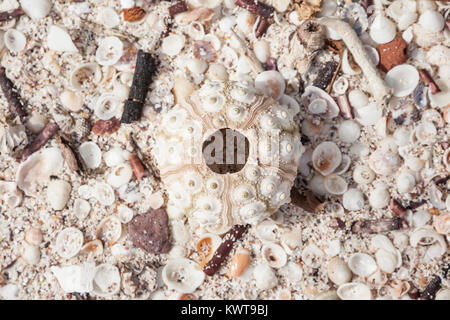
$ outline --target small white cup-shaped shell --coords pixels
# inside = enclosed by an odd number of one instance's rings
[[[416,183],[414,175],[408,172],[403,172],[397,176],[396,181],[397,191],[400,193],[407,193],[411,192],[414,187]]]
[[[164,38],[162,42],[161,49],[162,53],[172,57],[175,56],[180,53],[184,46],[186,40],[184,35],[177,34],[173,34]]]
[[[337,293],[338,297],[343,300],[370,300],[372,299],[372,295],[369,287],[365,284],[357,282],[353,282],[349,283],[345,283],[339,286]]]
[[[224,81],[228,79],[228,73],[224,65],[223,65],[219,63],[214,63],[210,64],[207,72],[206,77],[211,80],[219,80]]]
[[[82,247],[84,239],[82,232],[78,229],[70,227],[59,232],[57,236],[55,245],[55,249],[59,256],[63,258],[68,259],[73,257],[77,255],[80,251]]]
[[[364,165],[356,165],[353,171],[353,180],[358,184],[367,184],[372,182],[375,178],[375,174],[368,166]]]
[[[116,266],[104,263],[106,264],[101,264],[95,268],[95,274],[93,280],[93,293],[98,296],[103,297],[108,297],[117,294],[120,290],[120,286],[121,278],[119,270]]]
[[[326,141],[318,145],[314,150],[312,156],[313,167],[319,172],[323,175],[327,175],[333,172],[340,164],[342,160],[342,155],[340,150],[334,142]]]
[[[438,12],[434,10],[425,10],[420,16],[418,21],[420,25],[429,31],[434,32],[438,32],[442,31],[445,25],[445,20],[443,16]]]
[[[165,285],[170,289],[175,290],[181,293],[192,293],[203,283],[205,275],[201,270],[197,264],[190,260],[177,258],[169,260],[162,270],[162,278]]]
[[[306,265],[312,268],[317,268],[323,263],[324,253],[316,244],[312,243],[311,243],[302,250],[301,256],[302,262]]]
[[[380,269],[384,272],[389,274],[394,272],[396,268],[398,263],[397,259],[397,255],[387,250],[383,249],[380,249],[376,251],[375,257],[378,265]]]
[[[134,211],[130,208],[128,206],[121,204],[123,205],[119,205],[117,209],[117,214],[120,221],[125,224],[131,221],[134,215]]]
[[[100,203],[101,204],[107,206],[113,204],[115,200],[115,196],[114,191],[110,185],[106,183],[102,182],[97,182],[94,188],[93,193],[93,197],[95,197]]]
[[[22,252],[21,256],[24,261],[28,264],[31,265],[35,265],[39,263],[41,255],[40,253],[40,249],[38,246],[30,245],[29,243],[25,242],[24,242],[22,246]]]
[[[260,62],[265,64],[270,56],[270,48],[269,43],[265,40],[261,39],[256,41],[255,42],[253,46],[253,47],[255,55]]]
[[[51,25],[48,31],[47,42],[48,48],[55,51],[62,52],[78,52],[78,50],[74,44],[70,36],[66,30],[62,28],[55,25]]]
[[[69,82],[72,88],[76,90],[88,89],[99,84],[101,80],[102,76],[102,72],[99,65],[96,63],[87,63],[79,66],[74,69],[70,76]]]
[[[107,37],[101,40],[98,47],[96,51],[96,59],[97,63],[103,66],[111,66],[115,64],[119,61],[123,54],[124,50],[124,46],[122,41],[118,37],[113,36]]]
[[[61,103],[64,108],[69,111],[74,112],[78,112],[82,109],[84,104],[84,100],[82,96],[76,92],[66,89],[61,93],[60,98]]]
[[[34,111],[29,119],[27,120],[26,125],[27,129],[31,131],[32,133],[37,134],[42,131],[42,130],[48,122],[47,118],[36,111]]]
[[[234,16],[225,16],[227,17],[223,17],[219,22],[219,27],[222,32],[226,33],[228,32],[235,26],[236,22],[236,17]]]
[[[349,86],[349,83],[346,77],[342,76],[341,75],[333,84],[333,89],[335,94],[340,95],[344,95],[347,90]]]
[[[369,103],[369,99],[367,95],[363,92],[360,90],[356,89],[349,91],[348,97],[350,105],[355,108],[361,108],[367,106]]]
[[[340,195],[344,194],[347,190],[348,189],[348,185],[344,178],[343,178],[336,174],[331,174],[327,176],[326,176],[324,180],[324,186],[328,193],[335,195]]]
[[[376,43],[381,44],[387,43],[391,41],[395,38],[396,34],[396,24],[389,19],[381,15],[377,15],[373,21],[369,32],[370,36]]]
[[[43,237],[42,232],[40,228],[31,227],[26,231],[24,240],[30,245],[34,246],[38,246],[42,243],[43,239]]]
[[[256,283],[256,287],[261,290],[269,290],[273,288],[277,285],[278,281],[278,280],[273,270],[269,265],[265,264],[258,264],[253,270],[253,275],[255,279]]]
[[[4,43],[7,48],[12,52],[18,53],[25,49],[26,43],[26,39],[25,35],[21,32],[15,29],[8,29],[4,34]]]
[[[241,249],[237,249],[231,261],[230,266],[228,270],[228,275],[231,277],[237,278],[241,276],[247,269],[250,263],[251,256],[249,251],[246,249],[239,248]]]
[[[122,226],[121,222],[119,218],[115,216],[110,216],[103,219],[98,226],[96,232],[96,238],[102,241],[106,245],[111,246],[115,244],[120,238],[122,234]]]
[[[274,243],[267,243],[262,247],[261,254],[263,258],[270,267],[278,269],[284,266],[287,262],[287,257],[286,253],[282,247]]]
[[[65,207],[70,197],[71,189],[71,185],[69,182],[62,180],[53,180],[48,184],[47,191],[47,199],[51,207],[55,210],[63,210]]]
[[[89,214],[91,209],[89,202],[83,199],[75,199],[73,207],[73,213],[77,219],[82,220],[86,218]]]
[[[401,161],[399,157],[396,153],[385,150],[383,150],[380,148],[373,152],[370,156],[368,162],[370,167],[375,173],[386,176],[392,175],[398,169],[400,165],[400,161]]]
[[[107,183],[111,185],[112,187],[117,188],[128,183],[131,179],[133,175],[133,172],[131,167],[129,163],[127,162],[126,162],[121,164],[114,168],[107,178]]]
[[[359,139],[360,133],[360,127],[359,125],[356,121],[352,120],[346,120],[341,122],[338,128],[338,132],[339,140],[345,143],[352,143]]]
[[[86,166],[91,169],[95,169],[99,167],[101,163],[102,158],[102,154],[100,149],[96,143],[91,141],[87,141],[80,145],[79,150],[80,155]]]
[[[155,192],[151,194],[148,199],[148,202],[151,208],[155,210],[160,208],[163,206],[164,202],[164,198],[161,192]]]
[[[418,85],[420,78],[419,73],[415,67],[411,65],[407,64],[401,64],[389,70],[385,77],[386,84],[394,90],[394,97],[404,97],[410,95]]]
[[[283,77],[280,72],[273,70],[264,71],[257,75],[255,79],[255,86],[256,90],[260,93],[271,97],[277,100],[283,95],[286,87],[285,81]]]
[[[107,28],[113,28],[117,27],[120,23],[120,18],[116,11],[113,8],[109,7],[102,7],[104,8],[99,8],[99,12],[98,17],[99,22]]]
[[[350,256],[348,263],[349,268],[351,269],[353,273],[361,277],[367,277],[372,274],[377,270],[377,265],[375,260],[370,255],[363,253],[355,253]]]
[[[343,198],[343,202],[342,202],[345,209],[352,211],[357,211],[362,209],[364,205],[364,199],[363,195],[361,191],[355,188],[350,188],[344,193]]]
[[[107,93],[100,96],[97,101],[94,108],[94,112],[95,116],[102,120],[108,120],[118,115],[122,106],[121,100],[114,94]]]
[[[428,144],[433,143],[435,138],[437,134],[437,130],[435,126],[432,122],[424,122],[420,124],[419,124],[415,130],[415,138],[416,136],[418,142],[422,144]]]
[[[105,152],[103,157],[106,165],[109,167],[113,167],[117,166],[121,164],[126,160],[128,159],[129,155],[127,151],[119,147],[112,147],[111,149],[106,152]]]
[[[202,74],[206,71],[208,67],[208,63],[206,61],[194,58],[191,58],[186,61],[186,66],[189,70],[190,71],[195,74]]]
[[[337,285],[340,285],[348,282],[351,281],[352,277],[352,272],[345,261],[342,258],[338,257],[333,257],[328,264],[327,269],[328,278],[334,283]]]
[[[390,197],[389,191],[384,187],[383,187],[378,186],[371,190],[369,197],[369,202],[373,209],[380,209],[385,207],[389,205]]]

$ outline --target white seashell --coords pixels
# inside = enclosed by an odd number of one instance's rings
[[[71,184],[69,182],[62,180],[53,180],[48,184],[47,191],[47,199],[51,207],[55,210],[63,210],[65,207],[70,197],[71,188]]]
[[[79,148],[79,152],[81,157],[85,164],[88,168],[93,169],[97,168],[101,165],[102,154],[100,149],[96,143],[91,141],[87,141],[87,142],[82,143]]]
[[[442,288],[437,293],[435,297],[435,300],[450,300],[450,289],[446,289]]]
[[[203,74],[206,70],[208,68],[208,64],[206,61],[194,58],[187,59],[186,66],[189,70],[190,71],[195,74]]]
[[[19,300],[19,287],[15,284],[7,284],[1,287],[0,288],[0,297],[5,300]]]
[[[317,268],[323,263],[324,253],[316,244],[312,243],[303,249],[303,250],[301,254],[302,262],[306,265],[312,268]]]
[[[52,5],[50,0],[20,0],[20,2],[21,6],[24,11],[30,18],[34,20],[38,20],[43,18],[47,16],[51,11]]]
[[[368,56],[370,61],[375,68],[378,65],[380,61],[380,57],[378,52],[377,49],[369,45],[365,45],[364,48]]]
[[[9,29],[3,34],[4,42],[5,46],[12,52],[16,53],[20,52],[25,49],[26,43],[27,43],[25,35],[21,32],[15,29]]]
[[[193,293],[203,282],[205,277],[203,272],[199,268],[196,263],[190,260],[186,259],[172,259],[167,262],[162,271],[162,278],[165,284],[170,289],[175,290],[182,293]]]
[[[341,122],[338,128],[338,135],[340,140],[345,143],[352,143],[358,140],[358,139],[360,135],[360,126],[353,120],[346,120]]]
[[[46,117],[35,111],[34,110],[31,116],[27,121],[26,124],[26,128],[32,132],[32,133],[37,134],[42,131],[42,130],[48,122]]]
[[[103,7],[105,8],[100,8],[99,11],[98,19],[100,23],[101,24],[107,28],[113,28],[117,27],[120,23],[120,18],[116,11],[113,8],[109,7]]]
[[[119,219],[121,223],[125,224],[131,221],[134,215],[134,211],[132,209],[125,205],[119,205],[119,206],[117,209],[117,214]]]
[[[310,112],[315,109],[314,113],[318,113],[322,114],[324,118],[328,119],[332,119],[339,115],[339,107],[331,96],[323,90],[317,87],[313,86],[308,86],[305,90],[301,97],[301,100],[304,105],[307,105]],[[314,104],[311,106],[309,105]]]
[[[117,166],[121,164],[129,158],[129,153],[125,150],[119,147],[112,147],[109,151],[105,152],[103,158],[105,162],[105,164],[109,167],[113,167]]]
[[[89,214],[91,209],[89,202],[83,199],[75,199],[73,207],[73,212],[76,217],[80,220],[82,220],[86,218]]]
[[[78,50],[74,44],[70,36],[66,30],[56,25],[51,25],[48,31],[47,40],[48,49],[60,52],[78,52]]]
[[[292,283],[296,283],[302,279],[303,275],[303,271],[300,265],[296,263],[292,262],[289,262],[277,272],[284,277]]]
[[[370,27],[370,31],[369,33],[371,38],[378,44],[382,44],[390,42],[395,38],[396,34],[396,24],[389,19],[383,16],[377,15],[373,21]]]
[[[283,232],[280,238],[282,246],[289,254],[293,252],[296,248],[300,247],[302,243],[302,230],[300,226],[296,226],[298,227],[295,227],[291,230],[287,230]]]
[[[349,92],[348,97],[350,105],[355,108],[361,108],[367,106],[369,103],[369,99],[368,97],[365,93],[360,90],[354,89]]]
[[[426,10],[420,15],[418,23],[423,27],[429,31],[434,32],[439,32],[443,30],[445,25],[445,20],[443,16],[438,12],[433,10]]]
[[[345,155],[342,155],[342,157],[341,164],[335,169],[334,173],[340,175],[341,175],[347,172],[351,164],[351,160],[349,156]]]
[[[412,218],[412,219],[414,227],[419,228],[424,226],[430,221],[431,217],[430,213],[426,210],[422,210],[415,212]]]
[[[378,107],[374,102],[372,102],[367,105],[363,107],[359,108],[355,110],[355,116],[357,121],[364,126],[372,126],[376,124],[382,117],[383,112],[382,108]]]
[[[249,12],[245,10],[243,10],[238,13],[236,22],[237,24],[237,28],[244,34],[252,34],[253,29],[253,25],[254,25],[256,20],[255,15],[254,15]]]
[[[17,184],[14,182],[0,181],[0,195],[5,204],[10,208],[16,208],[22,203],[23,199],[23,193],[17,188]]]
[[[118,242],[122,234],[122,226],[121,222],[118,217],[114,216],[110,216],[103,219],[99,224],[96,230],[96,239],[101,240],[106,246],[111,246]]]
[[[250,73],[251,69],[248,58],[244,56],[241,56],[238,61],[236,68],[236,72],[240,74],[246,74]]]
[[[129,9],[135,7],[136,3],[135,4],[135,0],[120,0],[121,8],[124,9]]]
[[[351,281],[352,277],[352,272],[345,261],[342,258],[338,257],[333,257],[328,264],[327,269],[328,278],[334,283],[338,286]]]
[[[261,290],[269,290],[273,288],[277,285],[278,281],[278,280],[272,268],[266,264],[258,264],[253,270],[253,275],[255,279],[256,283],[256,287]]]
[[[414,36],[413,29],[412,27],[408,27],[402,34],[402,38],[409,44],[413,39]]]
[[[39,246],[30,245],[29,243],[25,242],[22,245],[22,252],[21,256],[24,261],[28,264],[31,265],[35,265],[39,263],[41,257],[40,250]]]
[[[327,175],[333,172],[340,164],[342,160],[342,155],[340,150],[334,142],[325,141],[318,145],[314,150],[312,155],[312,159],[313,167],[323,175]]]
[[[410,142],[411,130],[411,129],[404,127],[400,127],[396,129],[393,135],[395,142],[398,146],[406,146]]]
[[[286,265],[287,261],[287,257],[286,253],[282,247],[274,243],[267,243],[262,247],[261,252],[261,254],[266,263],[271,267],[274,268],[278,269]]]
[[[408,193],[412,191],[416,183],[415,178],[412,174],[407,172],[404,172],[397,176],[396,181],[397,191],[400,193]]]
[[[342,76],[335,80],[335,81],[333,84],[333,91],[338,95],[344,95],[347,90],[349,86],[349,84],[347,78],[343,76]]]
[[[79,94],[71,90],[66,89],[61,93],[60,98],[61,103],[63,107],[69,111],[74,112],[78,112],[82,109],[84,104],[84,100],[82,96]]]
[[[344,178],[343,178],[336,174],[331,174],[327,176],[326,176],[324,180],[324,186],[328,193],[335,195],[341,195],[345,193],[347,191],[348,185]]]
[[[389,274],[394,272],[397,267],[398,263],[396,254],[393,253],[389,251],[382,249],[377,250],[377,251],[375,255],[377,263],[381,271],[382,271]]]
[[[116,294],[120,291],[121,276],[119,270],[116,266],[104,263],[100,265],[95,268],[95,274],[93,280],[93,293],[98,296],[103,297],[109,297]]]
[[[400,159],[397,153],[387,150],[378,149],[372,153],[369,159],[369,166],[375,173],[386,176],[392,175],[398,168],[400,165]]]
[[[97,182],[94,188],[93,195],[101,204],[106,206],[111,205],[113,204],[115,200],[115,196],[114,191],[109,184],[108,184],[101,182]]]
[[[384,186],[378,186],[371,190],[369,197],[369,202],[372,208],[376,209],[380,209],[385,207],[390,204],[389,203],[390,199],[390,195],[386,187]]]
[[[358,184],[368,184],[372,182],[375,178],[375,174],[368,166],[364,165],[357,165],[353,170],[353,180]]]
[[[99,97],[95,106],[94,111],[95,116],[102,120],[108,120],[114,117],[117,117],[121,111],[122,105],[122,101],[113,94],[107,93]]]
[[[422,122],[422,123],[418,125],[414,132],[418,142],[422,144],[428,144],[433,143],[437,134],[437,130],[433,123],[431,122]]]
[[[38,246],[42,243],[43,239],[43,237],[41,229],[33,227],[31,227],[26,231],[24,239],[29,245],[34,246]]]
[[[102,77],[102,73],[100,68],[97,63],[87,63],[79,66],[74,69],[70,76],[69,82],[72,88],[76,90],[88,89],[93,86],[97,86],[100,82]]]
[[[350,188],[344,193],[343,197],[343,201],[342,203],[345,209],[352,211],[357,211],[362,209],[364,205],[364,199],[363,195],[361,191],[355,188]]]
[[[225,16],[227,17],[223,17],[219,22],[219,27],[221,31],[225,33],[230,32],[230,31],[236,24],[236,17],[234,16]]]
[[[397,66],[393,68],[386,74],[385,79],[386,83],[389,87],[393,88],[395,97],[403,97],[407,96],[412,93],[417,86],[419,82],[420,78],[419,73],[415,67],[411,65],[407,64],[403,64]]]
[[[95,262],[86,262],[80,265],[71,265],[62,267],[58,267],[54,266],[50,267],[51,272],[54,274],[61,288],[67,293],[71,293],[75,292],[82,293],[87,293],[93,291],[93,279],[95,275]]]
[[[277,240],[278,227],[276,223],[272,220],[268,219],[258,224],[255,231],[259,239],[273,242]]]
[[[367,277],[374,273],[377,269],[377,265],[375,260],[369,255],[364,253],[355,253],[350,256],[350,257],[348,261],[348,265],[352,272],[357,275],[361,277]]]
[[[164,199],[161,192],[155,192],[150,195],[148,199],[148,202],[151,208],[155,210],[161,208],[164,204]]]
[[[362,283],[356,282],[353,282],[349,283],[345,283],[339,286],[337,290],[337,294],[340,299],[345,300],[370,300],[372,299],[372,295],[369,287],[366,285]]]
[[[208,79],[213,80],[219,80],[224,81],[228,79],[228,73],[226,69],[223,64],[217,63],[211,63],[209,67],[206,75]]]
[[[115,188],[119,188],[121,186],[129,183],[133,175],[133,172],[131,167],[129,163],[122,163],[113,169],[111,173],[108,175],[107,179],[107,183],[111,185],[111,186]]]
[[[256,58],[262,63],[266,63],[270,56],[270,48],[269,43],[265,40],[261,39],[259,40],[258,40],[254,43],[253,48]]]
[[[122,56],[124,52],[124,46],[122,41],[118,37],[113,36],[107,37],[101,40],[98,47],[96,51],[96,60],[99,65],[106,66],[111,66],[115,64],[119,61]]]
[[[427,91],[429,92],[429,96],[430,102],[432,106],[441,108],[446,106],[449,104],[450,98],[450,80],[437,79],[435,82],[439,87],[441,90],[441,92],[434,94],[431,93],[431,90]]]
[[[70,227],[59,232],[56,239],[55,245],[55,249],[59,256],[63,258],[68,259],[73,257],[77,255],[80,251],[82,247],[84,240],[83,233],[78,229]]]
[[[64,159],[59,149],[57,148],[46,148],[34,153],[25,161],[20,164],[16,174],[16,182],[18,187],[28,196],[37,196],[38,192],[37,188],[48,182],[51,175],[56,175],[63,166]]]
[[[162,53],[172,57],[175,56],[180,53],[184,46],[186,41],[185,36],[177,34],[173,34],[164,38],[162,42],[161,49]]]
[[[256,76],[255,81],[255,87],[259,94],[267,95],[277,100],[283,95],[286,87],[284,78],[278,71],[272,70],[264,71]]]

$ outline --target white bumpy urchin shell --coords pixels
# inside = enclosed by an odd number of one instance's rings
[[[269,97],[258,94],[255,88],[251,85],[240,83],[208,80],[200,89],[163,116],[155,137],[155,144],[153,154],[169,196],[168,207],[180,211],[210,231],[219,233],[237,223],[247,223],[256,224],[273,213],[283,204],[290,201],[290,190],[293,184],[301,155],[304,149],[301,143],[299,131],[288,106]],[[212,171],[207,165],[202,153],[202,146],[217,130],[228,128],[241,134],[247,138],[248,146],[248,160],[238,172],[221,174]],[[192,124],[196,124],[193,130],[187,130]],[[187,179],[187,172],[192,179]]]

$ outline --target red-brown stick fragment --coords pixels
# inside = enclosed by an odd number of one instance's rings
[[[336,98],[337,103],[339,107],[341,114],[342,117],[346,120],[352,119],[354,118],[352,110],[346,94],[345,94],[337,97]]]
[[[132,170],[135,176],[138,180],[142,178],[145,174],[146,169],[145,168],[138,156],[134,154],[130,154],[130,155],[129,159]]]
[[[20,8],[18,9],[8,11],[0,12],[0,22],[3,22],[18,18],[26,13],[21,9]]]
[[[258,38],[265,34],[267,30],[270,25],[270,22],[266,19],[262,17],[261,18],[259,22],[255,31],[255,36]]]
[[[235,0],[235,4],[238,6],[243,8],[254,14],[256,14],[268,19],[269,18],[270,18],[274,11],[274,8],[259,1],[251,0]]]
[[[420,69],[419,72],[420,77],[423,81],[429,85],[430,90],[432,94],[435,94],[441,92],[441,90],[439,87],[430,75],[427,70],[423,69]]]
[[[169,16],[172,18],[174,18],[177,14],[188,11],[188,8],[185,1],[180,1],[176,3],[168,8]]]
[[[0,86],[6,99],[8,102],[10,111],[14,116],[18,116],[22,118],[27,116],[27,112],[26,112],[17,92],[15,92],[14,85],[10,79],[6,75],[6,71],[4,67],[0,67]]]
[[[400,218],[386,218],[388,219],[368,220],[363,220],[355,222],[351,228],[352,232],[357,233],[377,233],[409,228],[408,224],[404,219]]]
[[[213,256],[209,262],[205,266],[203,270],[205,274],[209,276],[213,276],[219,269],[222,264],[228,256],[233,248],[234,243],[238,241],[248,229],[250,225],[235,225],[225,236],[221,244],[215,252]]]
[[[25,160],[32,154],[40,149],[49,140],[58,132],[59,128],[59,126],[55,123],[48,123],[35,139],[25,148],[22,157],[23,160]]]

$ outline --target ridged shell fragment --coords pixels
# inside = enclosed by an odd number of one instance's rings
[[[84,240],[83,233],[78,229],[73,227],[69,227],[59,232],[57,236],[55,245],[55,249],[59,256],[63,258],[68,259],[73,257],[77,255],[80,251],[82,247]]]
[[[203,283],[205,275],[192,260],[178,258],[169,260],[162,270],[162,278],[166,286],[170,289],[172,289],[182,293],[192,293]]]

